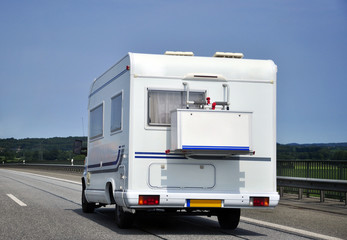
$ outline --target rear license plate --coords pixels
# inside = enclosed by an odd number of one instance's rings
[[[222,207],[222,201],[220,200],[201,199],[200,199],[187,199],[187,207],[194,207],[211,208],[218,208]]]

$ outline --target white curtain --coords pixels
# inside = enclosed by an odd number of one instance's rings
[[[149,123],[157,124],[161,125],[164,124],[170,124],[170,111],[183,107],[182,106],[181,92],[158,91],[151,91],[149,97]]]

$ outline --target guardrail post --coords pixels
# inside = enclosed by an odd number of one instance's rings
[[[306,172],[306,178],[310,178],[311,176],[310,172],[311,166],[312,164],[313,166],[313,162],[309,161],[307,161],[306,164],[306,169],[307,167]],[[306,197],[309,198],[310,196],[310,189],[306,189]]]
[[[284,193],[284,187],[280,187],[280,197],[283,197]]]
[[[325,200],[325,193],[322,189],[320,192],[320,202],[324,202]]]
[[[298,199],[301,200],[302,198],[303,189],[301,188],[299,188],[299,192]]]
[[[339,178],[337,178],[342,180],[343,178],[343,167],[342,163],[340,163],[338,164],[339,174]],[[343,202],[343,193],[341,192],[339,193],[340,197],[340,202]]]

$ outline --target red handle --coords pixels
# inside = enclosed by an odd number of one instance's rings
[[[210,103],[210,97],[208,97],[206,98],[207,102],[207,105],[211,104]]]

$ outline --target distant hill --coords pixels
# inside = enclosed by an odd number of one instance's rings
[[[5,161],[20,161],[25,159],[27,162],[36,161],[47,161],[53,160],[64,161],[72,158],[73,155],[72,152],[73,145],[75,140],[83,140],[86,144],[87,137],[78,137],[65,137],[43,138],[36,138],[14,139],[15,138],[0,139],[0,160]],[[81,156],[80,159],[85,158]]]
[[[69,136],[71,137],[65,137],[43,138],[34,138],[16,139],[12,138],[4,139],[0,139],[0,149],[3,148],[11,150],[39,150],[43,148],[44,149],[49,150],[56,149],[60,150],[67,151],[71,150],[74,142],[77,139],[81,140],[85,142],[87,141],[87,137],[78,137],[80,136],[73,137]]]
[[[311,147],[309,146],[315,147],[313,146],[320,147],[347,147],[347,142],[343,142],[341,143],[320,143],[302,144],[294,143],[284,144],[287,145],[294,146],[298,146]]]
[[[65,137],[43,138],[36,138],[14,139],[15,138],[0,139],[0,160],[3,161],[23,160],[30,161],[56,160],[65,161],[73,157],[72,150],[73,144],[76,139],[82,140],[86,145],[87,137],[75,136],[77,137]],[[329,160],[347,160],[347,142],[343,143],[326,143],[304,144],[290,143],[292,144],[277,144],[277,159],[289,159],[293,160],[306,159]],[[81,155],[80,159],[85,159]]]
[[[294,143],[288,144],[277,144],[277,159],[290,159],[294,160],[299,159],[304,159],[327,160],[347,160],[347,142],[343,143],[326,143],[304,144],[298,144]]]

